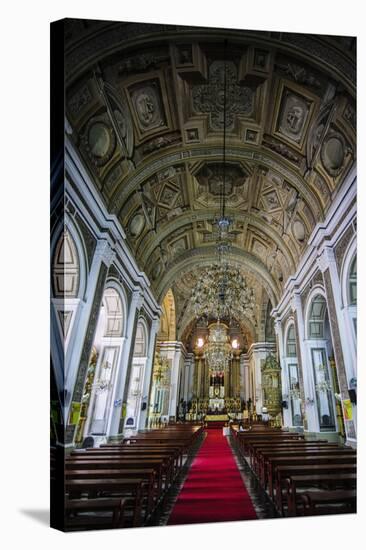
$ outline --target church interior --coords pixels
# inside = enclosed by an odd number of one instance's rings
[[[153,526],[356,512],[357,385],[356,39],[351,37],[70,19],[52,23],[51,30],[61,45],[65,96],[61,111],[63,150],[53,158],[51,187],[51,525],[66,530]]]

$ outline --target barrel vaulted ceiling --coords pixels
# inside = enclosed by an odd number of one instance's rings
[[[227,39],[226,212],[232,219],[230,257],[240,268],[255,289],[259,311],[268,300],[275,305],[289,276],[294,273],[313,227],[323,219],[339,187],[355,160],[355,42],[353,38],[270,32],[213,29],[177,26],[71,20],[66,23],[65,46],[65,64],[67,85],[66,106],[71,135],[109,211],[117,215],[126,232],[128,243],[140,267],[148,276],[157,299],[161,301],[168,289],[172,287],[176,303],[177,321],[183,331],[191,319],[187,307],[191,289],[200,272],[216,258],[214,217],[218,214],[223,167],[223,110],[224,40]]]

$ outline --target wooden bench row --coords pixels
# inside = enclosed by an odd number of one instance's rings
[[[198,438],[202,433],[202,426],[189,426],[185,427],[175,426],[140,434],[129,439],[125,439],[119,444],[109,445],[83,450],[74,450],[65,460],[65,488],[66,494],[65,517],[66,529],[71,530],[92,527],[95,518],[95,527],[140,526],[147,523],[180,472],[184,462],[184,457],[193,450]]]
[[[288,433],[284,432],[279,433],[272,430],[264,431],[239,432],[233,428],[231,432],[238,450],[249,464],[263,489],[266,490],[280,514],[289,516],[334,513],[344,513],[356,510],[355,490],[356,486],[356,453],[354,449],[322,440],[304,440],[302,434],[293,434],[290,438]]]

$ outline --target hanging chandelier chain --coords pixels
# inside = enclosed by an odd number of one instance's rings
[[[229,230],[232,220],[225,216],[226,196],[226,149],[227,95],[227,39],[224,43],[223,105],[223,165],[220,198],[220,214],[213,222],[217,227],[218,232],[217,243],[217,249],[219,260],[203,272],[192,291],[191,298],[191,303],[197,318],[206,318],[207,323],[210,317],[216,318],[215,326],[211,326],[209,339],[204,355],[212,372],[221,372],[226,370],[232,357],[232,352],[224,325],[219,322],[224,319],[234,319],[253,318],[254,310],[254,291],[248,287],[245,279],[240,272],[239,268],[229,264],[227,257],[230,244]]]
[[[224,102],[223,125],[223,171],[222,194],[222,218],[225,219],[225,205],[226,183],[226,110],[227,106],[226,104],[227,100],[226,96],[227,92],[227,76],[226,57],[226,53],[227,39],[225,39],[224,44]]]

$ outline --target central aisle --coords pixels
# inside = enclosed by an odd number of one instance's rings
[[[171,514],[167,525],[241,520],[257,518],[255,511],[236,464],[230,447],[226,438],[222,434],[222,429],[209,429],[205,440],[192,464],[190,471],[171,513]]]

